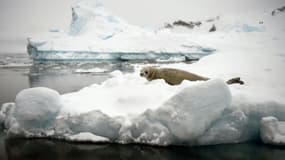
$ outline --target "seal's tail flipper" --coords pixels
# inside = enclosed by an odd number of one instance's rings
[[[233,78],[227,81],[226,83],[229,84],[240,83],[238,84],[242,85],[245,83],[239,78],[241,77],[235,77],[237,78]]]

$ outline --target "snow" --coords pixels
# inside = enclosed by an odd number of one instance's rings
[[[16,104],[13,115],[18,123],[24,128],[44,128],[50,126],[54,121],[61,107],[62,107],[61,100],[59,93],[53,90],[46,88],[39,87],[37,88],[25,89],[18,93],[15,100],[15,104]]]
[[[76,134],[83,132],[88,132],[101,136],[105,137],[111,140],[115,140],[119,135],[119,130],[121,126],[121,124],[116,121],[109,116],[105,114],[100,111],[93,110],[93,111],[88,112],[73,116],[66,117],[66,116],[59,119],[58,120],[55,125],[56,129],[56,133],[59,132],[64,132],[71,131],[71,133]],[[61,126],[62,125],[64,124],[64,127],[57,128],[57,124]]]
[[[1,127],[6,128],[9,126],[9,127],[16,122],[15,121],[15,120],[11,114],[13,113],[15,104],[13,103],[4,103],[1,108],[0,113],[0,124],[2,124]]]
[[[109,115],[114,116],[132,114],[138,114],[143,112],[147,109],[153,109],[157,108],[160,104],[168,99],[174,95],[182,89],[187,85],[186,83],[179,86],[170,86],[164,83],[163,80],[159,80],[152,83],[148,83],[147,80],[139,77],[139,70],[134,74],[130,74],[124,75],[119,71],[115,71],[110,74],[114,77],[107,80],[101,84],[93,84],[92,86],[84,88],[77,92],[62,95],[62,99],[64,103],[62,110],[61,109],[62,114],[82,113],[97,109]],[[77,106],[85,106],[83,107],[75,107]],[[105,98],[108,97],[108,100]]]
[[[277,118],[273,117],[263,117],[261,121],[261,137],[263,142],[266,143],[280,145],[284,145],[285,143],[285,122],[283,121],[279,121]]]
[[[54,91],[42,90],[31,98],[32,102],[39,98],[49,95],[61,103],[51,115],[38,105],[19,105],[36,111],[35,122],[40,126],[34,126],[25,119],[31,113],[27,111],[15,114],[19,102],[3,104],[0,113],[0,120],[9,135],[15,135],[25,137],[49,137],[70,140],[100,142],[102,137],[111,142],[122,143],[142,143],[154,145],[208,145],[230,143],[238,143],[251,140],[262,139],[264,143],[277,144],[284,144],[285,116],[285,78],[284,74],[285,62],[285,31],[284,18],[285,14],[281,13],[271,16],[271,10],[259,10],[248,13],[241,13],[237,15],[226,15],[188,31],[183,33],[177,33],[179,28],[163,29],[153,32],[142,30],[128,24],[120,19],[114,19],[120,23],[109,26],[103,17],[110,14],[101,10],[89,10],[91,5],[85,4],[83,0],[75,10],[81,25],[78,30],[64,36],[41,41],[35,40],[30,40],[30,46],[42,52],[34,52],[34,56],[47,56],[63,58],[69,57],[76,58],[87,55],[94,58],[94,48],[104,51],[110,51],[110,54],[95,54],[104,58],[135,59],[138,51],[146,53],[150,49],[155,51],[180,52],[191,52],[187,49],[206,52],[208,47],[215,48],[216,52],[203,58],[194,64],[179,63],[167,64],[152,64],[159,67],[178,68],[211,78],[211,80],[204,82],[193,82],[185,81],[179,86],[170,86],[162,80],[149,81],[139,76],[139,70],[147,65],[142,64],[134,65],[135,73],[124,74],[119,71],[112,72],[110,78],[100,84],[94,84],[75,92],[55,96]],[[96,21],[108,26],[106,31],[101,33],[90,29],[97,24],[85,19],[91,13]],[[223,82],[239,75],[246,85],[227,85]],[[115,54],[118,50],[124,51],[137,52],[134,54]],[[217,28],[216,32],[209,33],[208,28],[214,24]],[[43,100],[47,106],[58,104],[51,101]],[[41,112],[47,115],[45,119],[37,119]],[[88,39],[88,34],[96,36],[93,42]],[[44,128],[40,124],[45,122],[51,120]],[[156,59],[155,54],[151,53],[147,56]],[[72,50],[64,53],[60,49]],[[125,44],[132,39],[132,45]],[[85,54],[86,49],[93,51]],[[97,9],[103,6],[95,4]],[[183,44],[185,50],[181,50],[181,44]],[[100,31],[107,28],[101,26]],[[22,100],[21,102],[29,103],[29,101]],[[140,48],[145,45],[150,48]],[[74,45],[75,40],[80,43]],[[23,117],[24,124],[19,117]],[[168,45],[174,40],[174,44]],[[165,46],[170,48],[160,48]],[[179,54],[174,54],[180,58]]]
[[[143,136],[144,129],[139,126],[147,122],[158,125],[155,130],[151,131],[159,135],[163,135],[163,139],[167,135],[169,140],[165,143],[161,140],[158,140],[159,144],[189,144],[191,145],[195,144],[198,137],[202,136],[205,132],[212,124],[216,120],[222,115],[222,111],[230,105],[231,101],[231,95],[227,86],[222,80],[211,80],[199,85],[185,88],[172,97],[167,101],[159,108],[153,111],[149,110],[143,114],[143,118],[141,119],[135,124],[136,128],[142,129],[142,134],[138,137]],[[168,132],[162,131],[158,132],[159,128],[166,128]],[[154,133],[146,135],[151,136]],[[152,139],[149,137],[145,138],[148,139]],[[172,135],[168,137],[168,134]],[[144,126],[147,128],[149,126]]]

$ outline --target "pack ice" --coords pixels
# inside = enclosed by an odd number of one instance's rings
[[[75,3],[72,8],[72,20],[69,33],[57,32],[51,32],[45,36],[28,38],[28,52],[34,60],[117,60],[121,61],[132,60],[156,60],[183,61],[191,59],[196,59],[209,54],[215,50],[204,45],[199,45],[191,41],[191,37],[181,34],[172,33],[166,30],[162,31],[153,31],[129,24],[122,19],[114,15],[103,7],[102,3],[98,0],[80,0]]]

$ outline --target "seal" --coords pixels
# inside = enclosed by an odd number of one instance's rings
[[[167,83],[171,85],[180,85],[183,80],[196,81],[205,81],[210,79],[206,77],[205,77],[192,73],[182,70],[171,68],[163,68],[159,69],[154,67],[145,67],[141,69],[140,74],[141,77],[145,77],[148,81],[150,81],[158,79],[162,79]],[[225,83],[230,84],[238,83],[242,85],[244,82],[240,80],[240,77],[230,79]]]

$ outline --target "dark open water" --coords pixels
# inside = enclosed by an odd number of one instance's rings
[[[184,160],[188,159],[195,160],[284,160],[285,156],[285,148],[264,145],[258,142],[244,143],[240,144],[222,145],[195,147],[171,146],[167,147],[156,147],[141,145],[131,145],[109,144],[94,144],[72,143],[50,140],[42,140],[44,139],[36,140],[12,139],[3,140],[5,136],[1,136],[0,147],[0,159],[3,160],[7,159],[24,160],[34,160],[32,159],[43,160],[63,159],[70,160],[76,159],[85,160],[97,159],[104,160]]]
[[[51,140],[42,140],[8,139],[3,131],[0,129],[0,160],[11,159],[25,159],[29,160],[34,159],[42,160],[49,159],[104,159],[108,160],[117,159],[129,160],[142,159],[169,160],[175,159],[182,160],[187,159],[202,160],[224,160],[228,159],[235,160],[285,160],[285,148],[273,146],[265,145],[259,142],[254,142],[239,144],[207,146],[201,147],[179,147],[175,146],[167,147],[154,147],[142,145],[97,144],[91,144],[73,143]],[[84,62],[62,63],[56,63],[34,64],[29,60],[25,54],[8,55],[0,54],[0,104],[14,101],[16,94],[21,90],[25,88],[41,86],[52,88],[62,93],[72,92],[94,83],[100,83],[110,77],[109,73],[117,69],[126,72],[132,72],[134,69],[132,64],[126,62],[122,63],[106,62],[94,63]],[[83,73],[82,70],[87,71],[96,68],[104,68],[103,72],[91,72]]]

